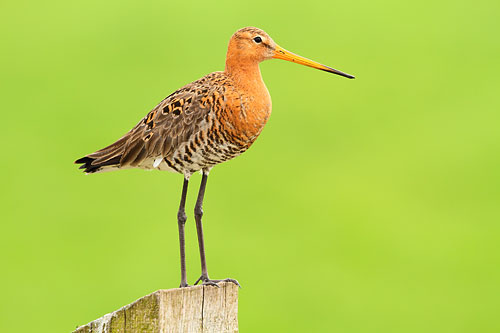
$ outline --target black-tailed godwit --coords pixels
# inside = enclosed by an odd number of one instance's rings
[[[201,258],[201,275],[195,283],[201,282],[206,285],[216,285],[221,281],[229,281],[239,285],[235,279],[211,280],[207,271],[202,224],[202,205],[209,171],[216,165],[231,159],[246,151],[259,136],[271,113],[271,98],[261,76],[259,63],[268,59],[282,59],[350,78],[355,77],[294,54],[278,46],[267,33],[260,29],[252,27],[247,27],[237,31],[230,39],[226,59],[225,70],[209,74],[183,87],[169,95],[152,110],[133,128],[116,142],[76,161],[86,173],[92,173],[131,168],[166,170],[183,174],[184,178],[181,200],[177,216],[180,243],[181,279],[180,287],[188,287],[186,272],[184,227],[186,222],[185,203],[188,184],[191,175],[198,171],[202,171],[202,180],[194,210]]]

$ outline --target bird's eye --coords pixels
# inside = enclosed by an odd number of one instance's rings
[[[255,41],[253,42],[260,43],[262,42],[262,38],[260,36],[258,36],[252,39]]]

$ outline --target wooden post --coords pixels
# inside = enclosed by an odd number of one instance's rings
[[[86,325],[77,328],[73,333],[112,333],[153,332],[157,333],[182,332],[238,332],[238,287],[231,283],[219,283],[220,288],[209,286],[198,286],[166,290],[159,290],[100,318]]]

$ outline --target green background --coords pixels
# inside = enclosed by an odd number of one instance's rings
[[[209,272],[212,278],[236,277],[241,283],[239,315],[241,332],[499,332],[500,280],[500,176],[500,92],[499,1],[316,1],[186,2],[152,1],[6,1],[0,3],[1,53],[1,222],[0,251],[2,255],[0,332],[67,332],[158,289],[177,287],[180,281],[176,214],[183,177],[165,172],[134,170],[84,176],[71,162],[116,140],[140,120],[159,101],[174,90],[210,72],[223,69],[227,42],[234,31],[247,25],[263,28],[284,48],[356,76],[355,81],[279,60],[265,61],[260,68],[273,99],[273,113],[260,138],[246,154],[213,169],[208,182],[204,215]],[[188,280],[192,284],[200,272],[192,208],[201,176],[193,175],[188,198],[187,248]]]

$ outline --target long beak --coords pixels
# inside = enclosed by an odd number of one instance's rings
[[[277,45],[274,52],[273,58],[280,59],[311,67],[346,77],[352,79],[355,77],[351,75],[332,68],[295,54],[284,49]]]

